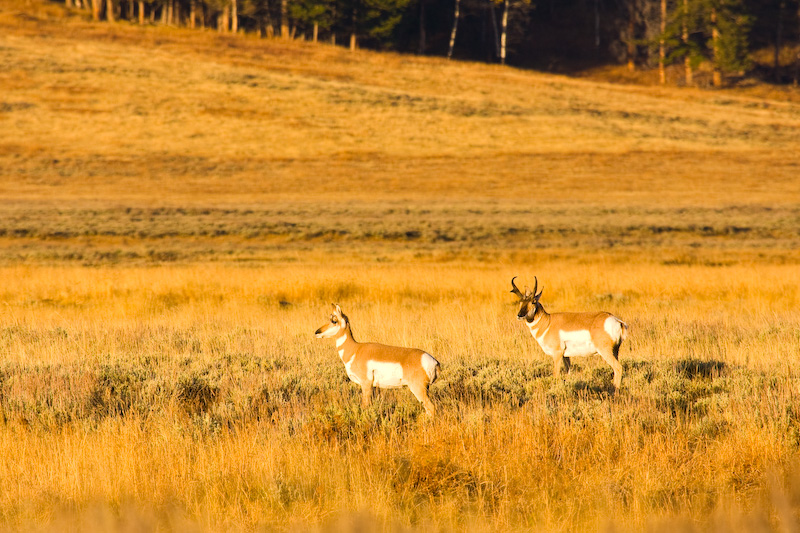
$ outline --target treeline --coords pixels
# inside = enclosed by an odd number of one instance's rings
[[[265,37],[320,40],[352,47],[363,47],[513,64],[553,71],[566,71],[611,63],[626,63],[629,69],[657,69],[662,83],[667,81],[668,72],[682,83],[724,85],[728,80],[754,73],[778,83],[798,83],[800,76],[800,0],[64,0],[68,6],[91,11],[95,20],[126,20],[143,24],[159,24],[196,28],[213,28],[221,32],[253,32]],[[752,61],[757,50],[760,61]]]

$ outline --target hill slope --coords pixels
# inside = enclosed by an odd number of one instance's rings
[[[4,198],[68,197],[213,203],[326,196],[340,194],[398,199],[433,193],[460,198],[467,197],[591,202],[648,201],[739,203],[782,202],[798,191],[795,176],[800,152],[800,105],[738,97],[730,93],[617,86],[492,66],[369,52],[350,53],[340,48],[129,25],[92,25],[75,16],[64,20],[52,5],[22,14],[10,5],[0,8],[0,124],[0,191]]]
[[[0,4],[0,260],[67,259],[94,262],[236,257],[251,260],[270,250],[361,252],[363,258],[394,257],[400,248],[417,258],[440,252],[496,261],[502,254],[541,248],[616,251],[626,256],[642,250],[665,261],[686,261],[686,250],[714,255],[712,262],[767,256],[785,261],[796,236],[800,194],[800,104],[746,98],[733,93],[611,85],[495,66],[362,51],[354,53],[328,45],[225,36],[209,32],[88,22],[52,3]]]

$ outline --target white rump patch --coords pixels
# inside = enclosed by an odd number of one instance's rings
[[[380,388],[400,388],[403,384],[403,369],[401,363],[387,362],[380,362],[371,360],[367,362],[367,374],[373,378],[373,386]]]
[[[564,357],[578,357],[594,355],[598,353],[596,348],[591,339],[591,332],[587,330],[582,330],[568,331],[560,330],[559,333],[560,340],[565,349]]]
[[[621,341],[622,331],[622,326],[620,322],[617,318],[612,316],[607,318],[604,322],[604,329],[615,343]]]
[[[435,380],[436,376],[436,368],[439,363],[434,357],[427,353],[423,353],[421,357],[421,364],[427,375],[429,379],[429,383],[431,383]]]

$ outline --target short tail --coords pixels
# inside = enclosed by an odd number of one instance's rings
[[[624,322],[620,321],[621,332],[620,333],[620,342],[621,342],[627,339],[628,325]]]
[[[438,377],[440,370],[441,365],[434,357],[427,353],[423,353],[421,362],[424,370],[429,379],[429,385],[435,382]]]

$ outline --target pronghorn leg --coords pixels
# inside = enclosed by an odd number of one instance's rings
[[[373,393],[373,384],[371,381],[367,383],[366,382],[362,384],[362,406],[365,407],[369,406],[371,402]]]
[[[435,414],[435,408],[428,395],[428,389],[427,385],[409,385],[409,388],[418,401],[420,401],[425,409],[428,416],[433,417]]]
[[[554,366],[553,370],[554,374],[554,377],[558,378],[561,377],[561,373],[562,367],[566,367],[568,371],[570,364],[568,359],[563,356],[563,353],[559,354],[553,355]]]
[[[566,357],[562,357],[564,367],[566,374],[570,373],[571,366],[571,362],[570,358]]]
[[[621,385],[622,371],[622,366],[618,359],[619,345],[617,345],[611,348],[605,348],[598,351],[603,359],[611,366],[614,372],[613,382],[616,390],[619,390]]]

